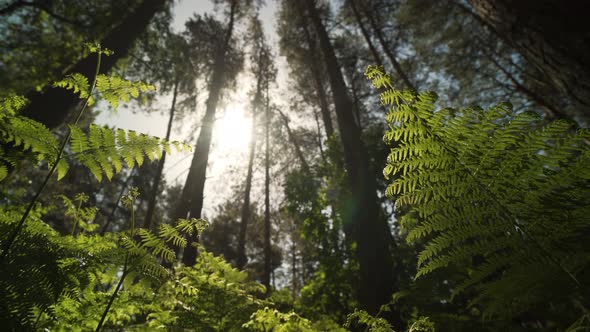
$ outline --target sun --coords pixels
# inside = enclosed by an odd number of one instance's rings
[[[214,131],[215,141],[217,146],[220,150],[224,150],[228,152],[245,152],[247,149],[250,141],[251,131],[251,118],[246,115],[244,110],[240,105],[230,104],[225,109],[221,118],[216,121]]]

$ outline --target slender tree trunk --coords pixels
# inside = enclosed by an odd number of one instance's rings
[[[27,7],[36,8],[44,12],[55,19],[81,28],[89,28],[83,22],[68,18],[59,14],[55,12],[51,9],[51,2],[46,0],[26,1],[20,0],[16,0],[7,6],[0,9],[0,16],[7,16],[12,14],[16,11],[21,8]]]
[[[514,75],[507,70],[490,54],[490,59],[493,64],[505,75],[514,86],[515,90],[522,93],[530,98],[545,109],[545,113],[548,118],[558,118],[563,116],[563,114],[543,97],[525,86],[517,79],[514,76]]]
[[[292,288],[292,297],[295,299],[298,293],[299,289],[299,285],[297,277],[298,273],[297,268],[297,261],[296,244],[294,239],[294,235],[295,230],[294,226],[291,230],[291,249],[290,247],[291,255],[291,266],[292,274],[291,278]]]
[[[106,73],[112,69],[118,60],[125,57],[136,39],[145,31],[152,18],[167,5],[168,0],[144,0],[133,13],[107,34],[101,42],[101,47],[111,49],[115,53],[110,56],[103,57],[101,64],[100,73]],[[42,123],[50,128],[54,128],[63,123],[70,111],[79,103],[80,99],[69,90],[53,87],[48,87],[40,92],[33,92],[27,95],[30,102],[24,110],[23,115]],[[75,64],[63,74],[80,73],[91,80],[94,75],[96,67],[96,60],[92,56],[87,56]]]
[[[290,127],[289,123],[290,121],[287,115],[285,115],[282,111],[278,111],[282,119],[284,124],[287,131],[288,137],[292,143],[296,154],[301,163],[302,167],[304,171],[307,175],[311,176],[311,173],[309,165],[304,156],[301,148],[299,144],[298,140],[293,133]]]
[[[189,171],[176,213],[176,218],[201,218],[201,214],[203,205],[205,181],[213,128],[216,110],[222,88],[225,80],[226,60],[226,55],[233,32],[238,0],[234,0],[231,5],[228,27],[225,34],[222,46],[219,50],[215,60],[211,81],[209,87],[209,95],[206,104],[206,112],[202,120],[200,132],[197,141],[193,157]],[[187,267],[196,264],[197,250],[191,243],[199,241],[197,234],[193,234],[188,240],[189,243],[185,249],[182,261]]]
[[[289,119],[284,113],[279,110],[279,114],[283,120],[284,124],[286,128],[289,139],[292,142],[295,153],[300,161],[303,170],[308,176],[312,176],[311,169],[308,163],[305,158],[300,145],[297,139],[293,133],[289,125]],[[333,201],[329,200],[330,207],[331,211],[331,216],[333,224],[331,235],[331,240],[333,241],[335,252],[339,253],[340,251],[338,237],[341,229],[339,226],[335,209],[335,205]],[[322,140],[318,139],[318,143],[320,147],[320,151],[325,162],[326,162],[321,145],[321,141]],[[315,116],[318,127],[319,127],[319,120],[316,112]],[[318,130],[318,135],[320,135],[319,128]]]
[[[411,81],[408,76],[403,69],[401,65],[389,47],[387,42],[386,42],[381,29],[378,25],[371,13],[366,13],[365,17],[366,16],[372,29],[380,44],[387,57],[391,63],[396,72],[403,82],[407,88],[417,90],[415,85]],[[350,0],[353,2],[355,0]]]
[[[150,229],[152,225],[153,214],[155,210],[157,196],[159,189],[159,185],[161,181],[164,166],[166,157],[166,151],[162,151],[162,156],[158,162],[157,171],[153,183],[149,200],[145,219],[144,224],[144,229]],[[171,106],[169,114],[169,119],[165,138],[168,142],[170,139],[171,131],[174,118],[175,109],[179,83],[177,79],[174,84],[173,93],[173,97]]]
[[[257,85],[257,89],[254,100],[252,114],[252,122],[249,151],[249,156],[247,172],[244,195],[244,200],[241,212],[241,219],[239,236],[238,240],[237,257],[237,264],[238,269],[243,269],[247,262],[245,248],[247,229],[251,214],[250,206],[251,204],[250,198],[253,173],[253,167],[256,145],[256,118],[261,86],[260,82],[262,78],[259,77]]]
[[[25,1],[19,0],[17,0],[0,9],[0,16],[9,15],[13,13],[15,11],[27,5]]]
[[[309,51],[307,58],[310,62],[310,71],[316,91],[324,126],[326,133],[326,137],[329,138],[334,134],[334,130],[333,126],[326,94],[325,91],[322,76],[322,68],[317,59],[316,44],[305,22],[302,24],[307,45],[308,43]],[[305,17],[301,19],[305,21]]]
[[[135,168],[131,169],[131,170],[124,183],[119,194],[111,211],[107,217],[107,219],[100,232],[100,235],[104,235],[107,231],[110,225],[114,219],[115,214],[121,200],[128,187],[131,180],[132,179]]]
[[[319,122],[319,117],[316,111],[314,109],[314,118],[316,123],[317,133],[317,140],[318,148],[320,152],[320,158],[321,156],[323,162],[327,164],[327,158],[326,158],[322,142],[321,129],[320,120]]]
[[[354,0],[349,0],[350,6],[356,21],[367,44],[376,64],[380,66],[384,64],[379,53],[373,43],[370,35],[364,24],[360,13]]]
[[[495,0],[470,0],[481,22],[501,39],[513,47],[533,66],[543,74],[545,82],[564,95],[569,97],[583,115],[584,121],[590,123],[590,21],[587,16],[588,1],[527,0],[517,1]]]
[[[264,273],[262,282],[266,286],[267,294],[270,292],[270,279],[272,271],[271,264],[271,231],[270,208],[270,133],[270,113],[268,87],[269,81],[266,82],[265,121],[265,195],[265,205],[264,228]]]
[[[340,135],[344,151],[345,163],[351,192],[350,213],[345,220],[345,228],[350,230],[344,234],[348,234],[357,245],[356,253],[360,269],[360,284],[357,293],[357,297],[363,308],[372,314],[376,314],[381,306],[389,301],[394,289],[393,263],[390,248],[392,244],[389,227],[381,215],[376,193],[377,189],[375,176],[371,173],[367,151],[361,139],[361,132],[354,120],[353,107],[330,39],[317,11],[313,0],[304,0],[306,9],[319,38],[320,44],[328,72],[334,100]],[[393,324],[400,325],[398,320]]]

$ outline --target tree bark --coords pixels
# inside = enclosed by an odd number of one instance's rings
[[[129,184],[133,177],[136,168],[132,168],[130,172],[122,186],[121,190],[119,194],[111,211],[107,217],[107,219],[100,232],[101,237],[102,236],[107,232],[110,225],[114,219],[115,215],[116,212],[119,206],[119,204],[129,185]]]
[[[345,84],[338,61],[326,30],[317,11],[313,0],[304,0],[304,4],[313,25],[317,33],[329,76],[341,139],[344,151],[345,163],[351,195],[349,217],[344,219],[345,223],[344,227],[349,229],[347,233],[357,245],[356,253],[360,269],[360,284],[357,293],[358,300],[364,309],[372,314],[376,314],[381,306],[389,301],[394,289],[393,265],[390,246],[392,246],[389,227],[381,215],[376,193],[377,189],[376,180],[370,170],[367,151],[361,139],[361,131],[354,121],[353,106]],[[399,320],[393,323],[399,326]]]
[[[245,248],[247,229],[251,214],[250,207],[251,203],[250,199],[252,178],[253,176],[253,166],[256,147],[256,118],[257,108],[260,98],[261,90],[260,92],[261,86],[260,82],[262,78],[258,77],[257,89],[254,100],[252,115],[252,122],[249,151],[249,156],[247,173],[244,194],[244,200],[241,212],[241,219],[237,252],[237,269],[243,269],[247,262]]]
[[[299,291],[299,285],[297,277],[298,276],[297,265],[297,257],[296,246],[294,238],[294,229],[292,229],[291,232],[291,245],[290,249],[291,255],[291,273],[292,271],[291,280],[291,290],[293,299],[297,298],[297,295]]]
[[[325,131],[326,131],[326,137],[329,138],[333,136],[334,130],[331,117],[326,94],[325,92],[321,73],[323,72],[320,64],[317,59],[316,45],[306,24],[302,24],[304,33],[309,49],[308,57],[307,58],[310,62],[310,70],[316,90],[317,95]],[[306,20],[303,16],[302,20]]]
[[[516,49],[523,57],[529,63],[542,73],[546,82],[562,94],[569,97],[583,115],[585,121],[590,123],[590,21],[587,17],[587,1],[531,0],[514,1],[500,0],[470,0],[482,22],[504,41]]]
[[[402,80],[406,87],[415,90],[417,90],[415,85],[411,81],[408,76],[403,69],[401,65],[389,47],[387,42],[386,42],[381,29],[378,25],[371,13],[367,13],[366,16],[373,31],[382,48],[392,65],[398,75]]]
[[[29,1],[17,0],[5,7],[0,9],[0,16],[8,16],[12,14],[16,11],[21,8],[27,7],[36,8],[43,11],[55,19],[63,22],[69,24],[79,27],[84,28],[90,27],[86,25],[83,22],[71,19],[61,15],[55,12],[51,9],[49,1]]]
[[[490,59],[493,64],[505,75],[514,86],[514,90],[522,93],[530,98],[535,102],[544,108],[546,117],[554,119],[562,117],[563,114],[555,107],[541,96],[525,86],[517,79],[514,76],[514,75],[507,70],[490,54]]]
[[[287,115],[285,115],[282,111],[278,111],[282,119],[286,129],[289,140],[292,142],[296,155],[300,161],[300,162],[305,173],[310,176],[312,175],[310,169],[309,165],[304,156],[298,141],[294,134],[293,134],[289,124],[290,121]]]
[[[7,6],[0,9],[0,16],[10,15],[15,11],[19,9],[28,5],[28,3],[24,1],[20,0],[16,0],[9,4]]]
[[[153,214],[155,210],[157,196],[162,176],[164,166],[166,158],[166,151],[162,151],[162,156],[158,162],[158,165],[155,177],[153,183],[147,209],[146,216],[144,222],[144,229],[150,229],[152,225]],[[179,81],[177,79],[174,84],[173,93],[173,97],[171,106],[169,114],[169,119],[165,138],[166,142],[170,140],[171,131],[174,118],[175,109],[177,96],[178,92]]]
[[[223,43],[216,56],[211,81],[209,87],[209,95],[206,104],[206,112],[202,120],[200,132],[196,143],[195,150],[189,171],[176,213],[176,218],[201,218],[204,195],[204,188],[213,128],[216,110],[222,88],[225,80],[226,58],[228,48],[233,32],[238,0],[233,0],[231,6],[228,27],[224,36]],[[185,249],[182,261],[186,266],[191,266],[196,263],[197,249],[191,244],[198,241],[198,235],[194,234],[188,238],[188,244]]]
[[[349,0],[350,6],[356,21],[367,44],[372,55],[377,65],[382,66],[383,62],[379,53],[375,47],[372,41],[368,31],[363,23],[362,17],[356,5],[354,0]]]
[[[106,73],[112,69],[118,60],[125,57],[136,39],[145,31],[151,20],[167,4],[169,0],[144,0],[133,13],[107,34],[101,42],[101,47],[111,49],[115,53],[110,56],[103,57],[101,64],[100,73]],[[31,92],[27,96],[30,102],[24,110],[23,115],[42,123],[49,128],[54,128],[63,123],[69,113],[80,101],[79,97],[70,91],[55,87],[48,87],[42,92]],[[64,75],[79,73],[92,80],[96,70],[96,59],[92,56],[87,56],[72,66]]]
[[[270,133],[270,113],[268,89],[268,80],[266,83],[266,90],[265,121],[265,196],[265,205],[264,228],[264,271],[262,283],[266,286],[266,291],[268,295],[270,291],[270,280],[272,271],[271,262],[271,231],[270,208]]]
[[[317,111],[313,110],[315,122],[316,122],[317,136],[317,141],[318,147],[322,161],[327,164],[327,159],[324,150],[322,142],[321,133],[321,127],[318,114],[317,115]]]

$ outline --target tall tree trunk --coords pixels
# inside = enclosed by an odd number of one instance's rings
[[[270,129],[270,112],[268,88],[269,82],[266,82],[265,119],[265,194],[265,204],[264,227],[264,271],[262,283],[266,286],[267,295],[270,291],[270,280],[272,271],[271,264],[271,231],[270,208]]]
[[[254,100],[252,114],[252,123],[249,150],[249,156],[247,173],[244,194],[244,200],[241,212],[241,219],[237,252],[237,268],[242,269],[247,263],[245,248],[247,229],[251,214],[250,206],[251,204],[250,198],[253,173],[253,167],[256,145],[256,115],[259,102],[260,91],[261,87],[260,82],[262,78],[258,79],[257,89]]]
[[[118,60],[125,57],[136,39],[145,31],[152,18],[170,1],[166,0],[144,0],[131,15],[123,20],[120,24],[107,34],[101,42],[101,47],[111,49],[115,53],[110,56],[103,57],[101,64],[100,73],[106,73],[112,69]],[[50,128],[54,128],[63,123],[72,108],[76,106],[80,101],[79,97],[73,94],[70,90],[54,87],[49,87],[40,92],[33,92],[26,96],[30,102],[24,110],[23,115],[42,123]],[[96,62],[95,57],[87,56],[72,66],[64,75],[75,73],[80,73],[91,80],[95,74]]]
[[[291,244],[290,248],[291,256],[291,273],[292,271],[291,280],[291,286],[292,296],[294,300],[296,298],[299,291],[299,285],[297,277],[298,277],[297,264],[297,248],[296,243],[294,238],[295,236],[295,228],[294,224],[291,228]],[[293,219],[291,222],[294,223]]]
[[[291,129],[289,124],[290,120],[286,114],[279,110],[278,112],[282,119],[286,129],[289,140],[292,142],[296,155],[300,161],[302,167],[304,171],[307,175],[311,176],[311,173],[309,165],[304,156],[301,148],[297,139],[293,133]]]
[[[164,166],[166,157],[166,151],[162,151],[162,156],[158,162],[158,165],[155,177],[153,183],[147,209],[146,216],[144,222],[144,229],[150,229],[152,225],[153,214],[155,210],[157,196],[159,189],[159,185],[161,181]],[[179,82],[177,79],[174,84],[173,93],[173,97],[171,106],[169,114],[169,119],[165,138],[168,142],[170,139],[171,131],[174,118],[175,108],[178,91]]]
[[[373,43],[370,35],[363,22],[362,17],[360,13],[354,0],[349,0],[350,6],[356,21],[367,44],[376,64],[380,66],[384,64],[379,53]]]
[[[320,152],[320,156],[323,162],[327,164],[327,158],[326,158],[322,142],[321,133],[321,127],[318,114],[315,110],[313,110],[314,114],[314,118],[316,123],[317,135],[317,140],[318,148]]]
[[[493,55],[490,55],[489,57],[491,61],[508,79],[514,86],[514,90],[522,93],[544,108],[545,114],[548,118],[558,118],[562,116],[561,112],[544,98],[540,95],[536,93],[532,90],[523,85],[514,75],[507,70],[495,59]]]
[[[204,194],[204,186],[206,178],[206,172],[208,161],[216,110],[222,88],[225,80],[226,58],[228,48],[233,32],[238,0],[233,0],[231,6],[228,27],[224,37],[222,46],[218,51],[215,60],[211,80],[209,86],[209,95],[206,104],[206,111],[201,123],[201,129],[196,143],[195,150],[191,164],[176,213],[176,218],[201,218]],[[198,235],[194,234],[188,238],[188,244],[185,249],[182,261],[186,266],[191,266],[196,263],[197,249],[191,244],[198,241]]]
[[[587,1],[529,0],[514,1],[500,0],[470,0],[482,22],[503,40],[516,49],[528,62],[542,73],[546,82],[557,91],[570,98],[582,113],[585,121],[590,123],[590,21],[587,16]]]
[[[0,16],[9,15],[13,13],[15,11],[27,5],[27,3],[21,0],[17,0],[0,9]]]
[[[372,314],[376,314],[381,306],[389,301],[394,289],[393,265],[390,246],[393,245],[389,228],[381,213],[378,204],[376,178],[370,171],[369,160],[366,149],[361,139],[361,132],[354,120],[353,106],[342,75],[338,61],[326,30],[317,11],[313,0],[304,0],[307,12],[317,33],[328,72],[334,100],[340,135],[344,151],[345,167],[347,171],[351,195],[349,220],[344,219],[345,223],[344,227],[350,230],[344,234],[348,234],[357,245],[356,253],[360,269],[360,284],[357,293],[357,297],[363,308]],[[399,320],[393,323],[400,326]]]
[[[305,37],[309,48],[309,52],[307,58],[310,62],[310,70],[316,91],[324,126],[326,133],[326,137],[329,138],[334,134],[334,130],[331,117],[326,94],[324,88],[322,77],[322,68],[317,59],[316,43],[309,30],[306,24],[302,24]],[[304,21],[305,18],[301,17]]]
[[[387,42],[386,42],[381,29],[377,24],[372,14],[373,13],[366,13],[365,17],[366,16],[373,31],[382,48],[393,67],[398,75],[402,80],[406,87],[415,90],[417,90],[415,85],[411,81],[408,76],[403,69],[401,65],[389,47]],[[355,0],[350,0],[353,2]]]
[[[129,184],[133,177],[136,168],[132,168],[130,172],[122,186],[121,190],[119,194],[111,211],[107,217],[107,219],[100,232],[101,236],[105,234],[113,220],[114,220],[115,214],[119,206],[119,204],[129,185]]]

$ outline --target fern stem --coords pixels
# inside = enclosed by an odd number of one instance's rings
[[[74,217],[74,223],[71,234],[73,237],[75,234],[75,232],[79,221],[78,216],[78,211],[80,210],[82,203],[81,199],[78,204],[78,206],[75,212]]]
[[[124,194],[124,193],[128,186],[136,169],[135,167],[131,169],[131,170],[125,181],[121,190],[110,213],[107,218],[107,220],[103,226],[100,232],[100,235],[103,236],[107,231],[109,227],[115,216],[116,210],[118,209],[119,205],[120,202]]]
[[[0,257],[0,265],[7,256],[13,244],[24,225],[29,215],[48,182],[54,173],[63,155],[65,148],[71,137],[71,128],[66,136],[62,141],[58,154],[49,172],[33,198],[28,205],[26,210],[14,230],[9,237],[4,247]],[[83,113],[87,107],[90,99],[96,87],[97,76],[98,76],[101,64],[101,57],[102,53],[99,48],[98,57],[94,78],[88,97],[87,97],[83,106],[80,110],[73,124],[77,125]]]
[[[119,281],[115,289],[112,294],[106,307],[96,328],[95,332],[99,332],[101,329],[113,303],[116,298],[121,287],[128,273],[132,270],[134,266],[128,269],[129,259],[130,256],[129,251],[127,251],[123,268],[123,272]],[[132,240],[134,236],[135,226],[135,211],[134,206],[135,202],[131,202],[131,227],[130,237]]]
[[[107,315],[114,301],[117,296],[120,289],[124,281],[124,280],[128,273],[127,268],[128,263],[129,253],[127,253],[125,259],[125,261],[123,269],[123,273],[116,287],[111,296],[107,305],[95,330],[95,332],[99,332],[101,329],[103,325]]]

